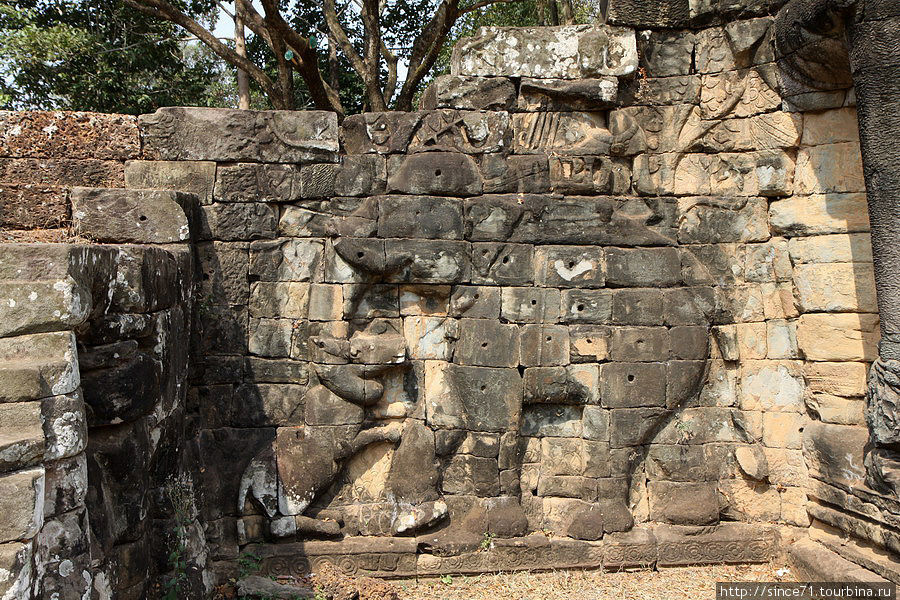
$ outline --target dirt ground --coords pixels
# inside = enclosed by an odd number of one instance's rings
[[[667,568],[659,571],[645,570],[633,570],[625,572],[581,571],[572,570],[541,573],[524,572],[498,575],[456,576],[449,578],[393,581],[400,587],[402,600],[645,600],[714,599],[716,581],[793,581],[790,571],[777,564],[760,565],[723,565],[681,568]]]

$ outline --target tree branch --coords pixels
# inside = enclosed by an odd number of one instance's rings
[[[225,61],[236,67],[244,70],[261,86],[276,108],[284,108],[284,101],[274,83],[265,72],[248,59],[241,56],[218,39],[209,31],[192,18],[182,12],[165,0],[123,0],[124,4],[151,16],[166,20],[180,26],[195,36]]]
[[[330,32],[351,64],[351,66],[365,83],[368,101],[372,110],[377,110],[378,106],[385,107],[384,99],[377,84],[377,71],[374,89],[369,83],[372,79],[369,74],[366,64],[356,51],[342,26],[336,13],[334,0],[324,0],[324,16]]]

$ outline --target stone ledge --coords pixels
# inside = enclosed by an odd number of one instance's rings
[[[353,537],[334,542],[313,541],[284,544],[259,544],[248,546],[245,550],[262,558],[261,572],[267,575],[302,575],[324,564],[332,564],[345,574],[393,578],[565,568],[595,568],[618,569],[627,567],[676,566],[704,564],[768,562],[775,555],[777,543],[775,530],[770,527],[736,523],[728,523],[710,527],[686,527],[655,525],[636,528],[626,533],[609,535],[599,542],[579,541],[567,538],[551,538],[538,533],[519,538],[493,539],[489,549],[463,552],[449,557],[419,552],[417,538]]]
[[[802,539],[792,544],[788,549],[788,559],[799,581],[813,581],[830,582],[838,581],[861,582],[888,582],[885,579],[849,561],[821,545],[809,539]]]

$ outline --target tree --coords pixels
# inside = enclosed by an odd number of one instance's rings
[[[0,6],[0,106],[13,109],[50,109],[85,110],[134,114],[152,111],[163,105],[206,105],[219,103],[215,85],[221,77],[221,63],[204,50],[183,42],[177,27],[126,8],[117,0],[21,0],[9,5]]]
[[[259,0],[262,10],[258,11],[250,0],[235,0],[236,8],[253,37],[265,45],[265,54],[258,51],[254,60],[253,41],[249,42],[246,57],[213,35],[211,31],[191,15],[184,0],[121,0],[128,6],[181,27],[204,43],[216,54],[235,68],[246,72],[275,108],[290,109],[298,105],[293,73],[300,75],[305,93],[316,108],[335,111],[342,115],[347,112],[339,71],[343,62],[361,81],[365,110],[383,111],[390,106],[398,110],[412,110],[416,93],[435,65],[456,22],[464,16],[494,4],[520,0],[320,0],[281,0]],[[400,81],[401,64],[406,67],[406,77]]]

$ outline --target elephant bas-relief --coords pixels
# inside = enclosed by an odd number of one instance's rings
[[[487,534],[510,538],[541,531],[592,541],[648,518],[634,508],[647,495],[646,455],[656,444],[654,477],[664,480],[658,494],[696,494],[692,480],[715,505],[714,478],[705,458],[712,449],[704,441],[745,442],[751,440],[715,438],[722,431],[740,435],[733,411],[699,401],[707,374],[710,325],[722,320],[722,303],[704,264],[728,258],[694,257],[674,241],[674,208],[660,199],[606,199],[574,232],[553,221],[561,200],[539,197],[468,211],[474,230],[504,211],[516,212],[516,226],[536,231],[537,245],[355,237],[378,203],[395,202],[395,197],[365,199],[355,213],[332,218],[326,269],[343,280],[342,321],[322,321],[310,326],[311,382],[304,396],[305,426],[279,428],[275,441],[258,455],[245,472],[238,501],[241,509],[249,496],[269,519],[272,537],[357,535],[380,536],[415,535],[427,546],[477,547]],[[600,219],[610,246],[590,245],[598,237],[588,219]],[[707,524],[719,518],[715,507],[712,515],[685,518],[689,524]],[[665,470],[686,460],[692,467],[675,478]],[[685,422],[697,425],[693,432],[675,417],[687,406],[694,408]],[[630,238],[658,246],[624,247]],[[682,262],[692,265],[693,275],[683,277]]]

